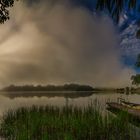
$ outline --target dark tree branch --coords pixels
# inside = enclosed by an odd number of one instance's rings
[[[117,22],[119,22],[119,18],[122,11],[126,8],[129,8],[127,9],[131,10],[136,8],[137,0],[97,0],[96,10],[97,8],[97,10],[101,10],[101,11],[105,9],[109,11],[109,12],[116,21]]]
[[[0,23],[3,23],[10,18],[9,15],[9,8],[13,6],[15,0],[0,0]]]

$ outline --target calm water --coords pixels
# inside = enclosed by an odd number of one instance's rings
[[[51,92],[47,93],[43,92],[19,92],[15,93],[13,92],[11,93],[0,93],[0,115],[1,115],[6,111],[10,109],[15,109],[21,107],[29,107],[33,105],[49,105],[58,106],[71,105],[80,107],[84,107],[88,105],[91,101],[98,100],[99,103],[101,107],[105,110],[107,100],[108,101],[117,101],[118,96],[119,97],[124,98],[129,101],[140,104],[140,94],[133,94],[128,95],[116,93],[92,93],[86,92],[88,93],[83,92],[79,93],[73,92],[66,92],[68,93],[62,92],[54,92],[56,93]]]
[[[86,92],[88,93],[82,92],[83,93],[70,92],[64,93],[66,92],[54,92],[56,93],[51,92],[47,93],[43,92],[21,92],[13,93],[15,92],[9,93],[4,92],[6,93],[1,92],[0,95],[0,116],[2,116],[4,112],[8,111],[10,109],[16,109],[20,107],[29,107],[33,105],[38,105],[42,106],[49,105],[57,106],[61,107],[67,105],[71,105],[81,107],[86,107],[90,103],[93,101],[98,100],[98,104],[99,103],[102,110],[106,112],[106,102],[109,101],[118,101],[116,100],[120,97],[123,98],[128,101],[140,104],[140,94],[132,94],[128,95],[116,93],[92,93]],[[136,140],[139,140],[140,136],[140,129],[135,127],[134,128],[134,129],[136,133]]]

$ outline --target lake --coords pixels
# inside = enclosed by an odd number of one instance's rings
[[[116,100],[120,97],[125,99],[128,101],[140,104],[140,94],[130,94],[128,95],[116,93],[102,93],[84,92],[43,92],[1,92],[0,95],[0,115],[1,115],[5,112],[10,109],[16,109],[20,107],[29,107],[33,105],[37,105],[41,106],[48,105],[58,106],[60,107],[66,105],[71,105],[81,107],[86,107],[90,103],[93,101],[98,100],[99,103],[101,108],[103,108],[104,111],[105,109],[107,100],[108,101],[118,101]]]

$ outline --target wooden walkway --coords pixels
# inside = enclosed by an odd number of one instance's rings
[[[139,120],[140,122],[140,109],[135,109],[131,107],[126,106],[119,103],[113,102],[109,102],[108,104],[107,102],[108,108],[113,109],[119,111],[127,111],[130,116],[131,114],[131,117],[133,117]]]

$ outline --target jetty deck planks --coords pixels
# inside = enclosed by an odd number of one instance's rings
[[[119,111],[127,111],[130,116],[131,114],[131,116],[136,118],[140,120],[140,109],[136,109],[122,105],[122,104],[114,102],[109,102],[111,103],[107,103],[108,107]]]

